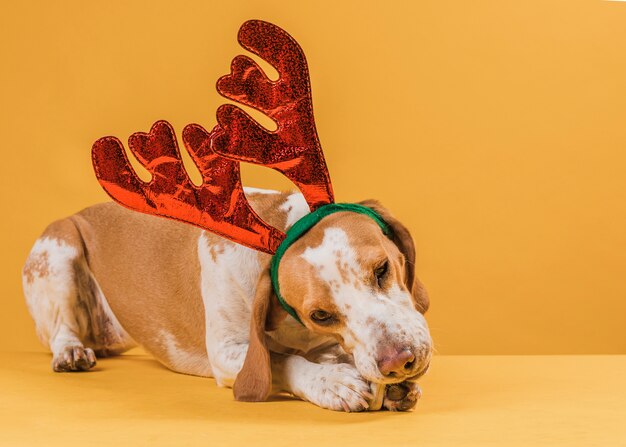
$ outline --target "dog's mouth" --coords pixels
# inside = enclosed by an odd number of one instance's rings
[[[407,381],[412,382],[416,381],[420,378],[427,373],[430,367],[430,362],[428,362],[424,367],[417,372],[417,373],[410,376],[405,376],[396,378],[386,383],[389,384],[395,384],[405,382]]]
[[[369,379],[371,383],[379,385],[390,385],[399,384],[403,382],[414,382],[416,381],[427,373],[430,367],[430,361],[421,369],[416,373],[410,376],[383,377],[382,379],[374,380]]]
[[[419,372],[414,375],[409,377],[404,380],[406,381],[414,381],[418,379],[427,373],[430,367],[430,362],[428,362]]]

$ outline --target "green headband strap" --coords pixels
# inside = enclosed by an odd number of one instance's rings
[[[280,304],[293,318],[302,323],[294,308],[289,305],[282,296],[280,292],[278,280],[278,269],[280,261],[287,249],[303,235],[323,218],[333,213],[347,211],[366,215],[373,219],[387,236],[391,236],[391,229],[388,225],[377,212],[370,208],[362,205],[349,203],[330,203],[322,206],[312,212],[307,214],[300,219],[287,231],[286,236],[276,251],[271,261],[270,268],[270,273],[271,279],[275,293]]]

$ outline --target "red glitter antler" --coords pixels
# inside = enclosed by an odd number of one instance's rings
[[[334,201],[330,179],[315,127],[312,106],[311,90],[306,59],[300,47],[292,37],[279,27],[263,21],[252,20],[244,23],[239,31],[238,40],[241,46],[270,63],[279,73],[278,81],[271,81],[261,69],[251,58],[240,55],[233,60],[230,74],[219,79],[217,83],[217,91],[227,98],[259,110],[274,120],[278,126],[276,132],[268,131],[257,123],[245,112],[233,105],[222,105],[217,112],[219,126],[215,129],[211,148],[219,154],[232,159],[268,166],[282,173],[298,186],[312,210],[320,206]]]
[[[239,41],[242,46],[271,63],[279,71],[280,78],[273,83],[249,57],[239,56],[233,60],[231,74],[220,79],[217,86],[219,92],[226,97],[258,109],[274,120],[279,127],[273,133],[263,128],[240,109],[231,105],[221,106],[217,112],[218,124],[210,134],[197,124],[187,125],[183,131],[183,143],[202,174],[203,184],[195,187],[184,169],[174,131],[169,123],[161,121],[154,124],[149,133],[135,133],[129,139],[129,148],[139,161],[153,175],[150,182],[142,182],[132,168],[120,140],[114,137],[104,137],[95,142],[92,149],[93,166],[100,184],[113,199],[130,209],[190,223],[257,250],[274,253],[286,234],[266,224],[252,209],[245,198],[240,177],[239,160],[264,165],[280,171],[299,187],[312,210],[333,201],[332,187],[315,128],[307,65],[301,49],[291,36],[276,26],[262,21],[247,21],[239,30]]]
[[[258,250],[273,253],[284,238],[285,234],[263,222],[250,207],[243,192],[238,163],[217,155],[210,150],[210,135],[198,125],[188,125],[183,132],[184,144],[202,174],[203,184],[198,187],[191,182],[183,166],[175,134],[170,124],[165,121],[157,121],[148,133],[138,132],[129,137],[129,148],[142,165],[153,175],[150,182],[142,182],[132,168],[120,140],[114,137],[104,137],[95,142],[92,149],[92,159],[96,175],[103,188],[114,200],[131,209],[145,213],[163,216],[193,224]]]

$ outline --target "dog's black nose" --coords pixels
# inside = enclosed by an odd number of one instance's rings
[[[404,348],[400,349],[390,348],[392,349],[387,348],[382,350],[382,354],[377,362],[378,368],[383,375],[389,377],[402,376],[411,372],[415,365],[416,361],[415,355],[411,350]]]

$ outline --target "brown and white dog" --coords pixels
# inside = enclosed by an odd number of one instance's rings
[[[325,217],[286,251],[279,270],[280,291],[302,318],[303,326],[283,310],[274,296],[268,270],[270,255],[247,248],[187,224],[130,211],[114,203],[99,204],[51,224],[34,245],[23,270],[23,283],[26,301],[41,341],[53,351],[52,368],[56,371],[83,371],[94,367],[97,356],[117,355],[139,344],[170,369],[182,373],[216,378],[218,385],[232,387],[238,400],[264,400],[270,392],[286,391],[327,409],[351,411],[366,410],[372,399],[370,384],[401,384],[388,389],[382,406],[390,410],[412,409],[420,396],[416,381],[429,367],[433,345],[424,316],[430,300],[414,273],[415,247],[408,230],[376,201],[365,201],[391,225],[394,235],[390,240],[369,216],[343,211]],[[266,222],[284,231],[310,210],[301,193],[284,193],[246,188],[246,195],[253,208]]]

